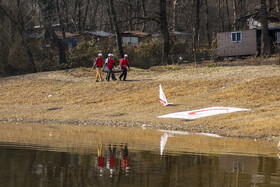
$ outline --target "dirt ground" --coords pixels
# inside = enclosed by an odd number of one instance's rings
[[[205,63],[201,65],[182,65],[160,66],[145,70],[133,68],[128,73],[128,81],[95,82],[95,70],[88,68],[81,68],[51,72],[46,72],[10,77],[0,78],[0,122],[11,122],[65,124],[123,126],[128,126],[177,130],[196,132],[209,132],[224,136],[246,138],[277,142],[280,138],[280,66],[275,65],[275,59],[252,59],[233,61],[226,61],[222,63]],[[251,109],[248,111],[223,114],[192,120],[157,118],[157,116],[175,112],[206,108],[215,106],[234,107]],[[158,101],[159,93],[159,84],[161,84],[168,101],[175,105],[165,107]]]

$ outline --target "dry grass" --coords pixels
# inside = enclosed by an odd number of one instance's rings
[[[280,137],[279,119],[280,97],[279,92],[280,70],[279,66],[269,65],[247,66],[193,66],[168,66],[154,67],[149,70],[134,69],[127,74],[130,81],[122,82],[118,81],[112,82],[95,83],[95,73],[92,69],[84,68],[53,72],[48,72],[0,79],[0,120],[15,119],[19,121],[58,120],[70,120],[107,121],[124,122],[131,124],[138,122],[142,124],[151,124],[155,127],[163,127],[167,129],[180,129],[194,131],[212,132],[226,136],[274,140],[273,136]],[[250,112],[240,112],[203,118],[192,121],[188,121],[177,119],[160,119],[156,116],[178,111],[192,110],[213,106],[224,106],[250,108]],[[176,105],[164,108],[158,101],[158,84],[161,84],[168,100]],[[264,61],[258,64],[265,64]]]

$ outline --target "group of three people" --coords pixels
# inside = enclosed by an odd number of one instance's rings
[[[108,68],[107,72],[106,81],[110,81],[110,78],[111,76],[113,81],[117,80],[115,77],[113,69],[116,65],[115,64],[114,55],[110,53],[109,52],[108,57],[105,61],[105,64],[103,64],[102,54],[100,52],[95,60],[93,65],[93,69],[95,67],[97,68],[96,81],[97,82],[99,82],[99,78],[101,82],[103,81],[102,74],[102,69],[104,69]],[[122,80],[122,77],[124,81],[126,80],[127,72],[127,68],[131,69],[130,68],[129,65],[128,56],[129,55],[125,54],[123,59],[122,57],[119,62],[120,62],[119,66],[122,71],[121,76],[120,74],[119,80]]]

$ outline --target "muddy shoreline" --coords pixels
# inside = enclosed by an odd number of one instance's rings
[[[165,130],[190,132],[194,134],[197,133],[208,133],[215,134],[219,135],[223,137],[234,138],[238,138],[246,140],[255,140],[276,143],[274,144],[278,143],[278,138],[276,137],[257,137],[247,136],[249,137],[243,136],[232,136],[228,134],[221,132],[217,131],[217,129],[207,129],[202,125],[197,125],[191,128],[188,127],[182,124],[177,125],[164,123],[144,123],[141,121],[136,122],[136,121],[132,122],[118,121],[113,121],[93,120],[95,121],[89,120],[81,120],[83,119],[77,120],[78,119],[68,120],[51,119],[45,120],[36,120],[16,118],[7,118],[9,119],[0,118],[0,123],[5,123],[9,124],[10,123],[14,124],[15,123],[20,125],[23,124],[40,124],[63,125],[81,125],[85,127],[87,126],[91,126],[114,127],[122,127],[135,128]]]

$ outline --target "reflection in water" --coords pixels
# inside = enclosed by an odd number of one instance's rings
[[[231,140],[227,138],[216,138],[204,136],[178,136],[186,132],[162,132],[150,130],[142,130],[115,128],[87,127],[67,126],[63,129],[59,126],[55,129],[48,126],[42,129],[41,125],[37,132],[33,129],[39,127],[35,125],[28,129],[21,126],[11,129],[11,124],[7,126],[2,126],[0,138],[0,186],[106,186],[135,186],[139,187],[172,186],[270,186],[280,186],[280,160],[277,156],[277,152],[272,152],[276,146],[252,141]],[[26,134],[33,134],[31,138]],[[2,129],[6,127],[6,132]],[[52,136],[49,136],[51,130]]]
[[[129,167],[130,159],[128,153],[128,146],[126,143],[123,149],[123,147],[121,148],[122,150],[122,154],[121,165],[121,169],[127,173],[129,172]]]
[[[217,155],[207,155],[195,153],[180,153],[176,155],[170,155],[166,154],[161,157],[155,151],[143,151],[129,150],[128,142],[125,144],[119,144],[97,145],[97,153],[87,154],[74,154],[61,152],[30,150],[11,147],[0,147],[0,161],[1,165],[0,174],[0,182],[1,186],[152,186],[250,186],[280,186],[280,164],[279,159],[271,157],[251,156]],[[91,161],[95,161],[95,168]]]
[[[207,136],[211,137],[220,138],[221,136],[215,134],[207,133],[194,133],[179,131],[162,130],[158,130],[161,132],[165,132],[164,133],[161,137],[160,144],[160,154],[162,157],[164,149],[168,139],[168,137],[172,137],[175,135],[173,134],[183,135],[200,136]]]
[[[193,133],[189,132],[177,131],[164,130],[160,130],[158,131],[163,132],[171,134],[187,135],[195,135],[202,136],[217,137],[222,137],[218,135],[217,134],[207,133]]]
[[[112,149],[111,145],[109,145],[108,148],[107,163],[107,168],[109,169],[110,173],[110,177],[112,177],[112,175],[115,171],[116,167],[116,145],[114,145]]]
[[[168,138],[168,134],[166,133],[165,132],[163,136],[161,136],[160,147],[160,155],[162,156],[163,155],[163,151],[167,142]]]
[[[97,152],[96,164],[97,172],[98,172],[100,177],[102,177],[104,172],[106,172],[106,169],[108,170],[110,174],[110,176],[111,178],[116,171],[117,163],[117,145],[112,145],[114,146],[108,145],[108,149],[106,163],[106,168],[105,167],[105,158],[102,153],[102,145],[98,145]],[[128,174],[129,170],[129,165],[130,159],[128,153],[128,146],[126,143],[124,147],[121,143],[120,148],[120,169]]]
[[[102,154],[102,146],[100,145],[98,145],[98,156],[96,160],[96,162],[97,170],[100,175],[101,176],[102,176],[103,170],[103,169],[105,166],[105,159],[103,155]]]

